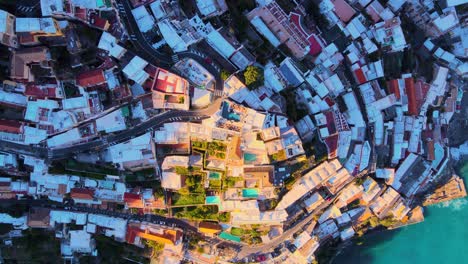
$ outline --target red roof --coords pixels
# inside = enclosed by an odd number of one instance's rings
[[[358,84],[362,84],[366,82],[367,80],[361,68],[360,68],[356,70],[354,70],[354,73],[356,77]]]
[[[140,229],[136,227],[132,227],[128,226],[127,228],[126,237],[126,242],[130,244],[133,244],[135,240],[137,233],[141,231]]]
[[[106,29],[106,25],[108,24],[108,20],[105,19],[100,17],[95,13],[92,13],[90,16],[90,24],[91,24],[97,27],[102,29]]]
[[[338,140],[338,134],[331,136],[326,138],[324,141],[327,147],[328,154],[328,158],[331,159],[336,158],[337,154]]]
[[[24,94],[27,96],[31,96],[39,98],[46,98],[44,97],[55,98],[56,96],[56,87],[43,87],[32,84],[27,84],[26,87]]]
[[[96,69],[94,70],[93,70],[81,73],[77,76],[77,82],[79,86],[85,87],[89,87],[104,83],[106,80],[102,69]]]
[[[0,120],[0,131],[3,132],[19,134],[22,133],[22,125],[19,121],[13,120]]]
[[[310,49],[309,54],[313,55],[317,55],[318,54],[322,51],[322,47],[321,46],[317,40],[315,35],[312,35],[308,37],[308,40],[311,45],[310,44]]]
[[[400,93],[399,84],[397,79],[393,79],[389,81],[388,82],[389,91],[394,94],[397,99],[400,99],[401,97]]]
[[[75,9],[74,16],[79,19],[86,21],[87,15],[87,9],[83,8],[83,9],[79,7],[75,7]]]
[[[141,196],[138,194],[131,193],[125,192],[124,195],[124,202],[130,202],[139,201],[141,200]]]
[[[26,33],[18,34],[18,36],[20,44],[23,44],[30,43],[34,42],[34,36],[32,34],[28,33],[24,32]]]
[[[418,108],[416,98],[416,92],[415,90],[413,78],[406,78],[405,81],[405,87],[406,93],[408,97],[408,113],[412,115],[418,115]]]
[[[334,115],[332,111],[328,111],[325,113],[326,121],[327,119],[327,123],[326,125],[330,136],[336,133],[336,128]]]
[[[299,29],[300,34],[305,38],[306,38],[310,45],[310,49],[309,54],[314,55],[315,55],[319,54],[322,50],[322,48],[320,44],[317,40],[315,34],[312,34],[308,32],[307,31],[302,25],[300,19],[301,19],[301,15],[297,13],[293,12],[292,11],[289,17],[291,22],[295,25],[297,29]]]
[[[435,150],[434,141],[432,140],[428,140],[427,143],[427,160],[431,161],[434,160],[435,160]]]
[[[163,69],[159,69],[157,76],[158,76],[155,80],[156,83],[153,89],[156,90],[167,93],[178,93],[176,90],[177,85],[181,78],[177,76],[176,78],[167,76],[163,79],[160,75],[162,74],[160,73],[166,73],[164,74],[169,75],[173,74]],[[168,89],[168,88],[172,87],[172,89]],[[174,81],[176,82],[171,82]]]
[[[71,198],[84,199],[88,199],[90,200],[94,198],[94,191],[93,189],[77,188],[72,188],[70,194]]]
[[[414,83],[415,92],[415,96],[418,108],[419,109],[423,104],[428,91],[429,91],[430,87],[430,85],[420,80],[419,80]]]
[[[290,18],[291,22],[295,24],[298,29],[300,30],[301,34],[302,34],[307,37],[308,36],[311,34],[309,33],[303,28],[301,23],[300,20],[301,15],[297,13],[293,12],[290,13]]]
[[[327,95],[324,99],[328,106],[330,106],[330,107],[334,105],[336,103],[328,96]]]

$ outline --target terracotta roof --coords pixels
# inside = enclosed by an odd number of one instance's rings
[[[29,79],[29,69],[28,64],[33,63],[38,63],[47,60],[47,56],[48,50],[46,47],[36,47],[32,48],[25,48],[18,51],[14,52],[11,60],[10,69],[10,75],[12,79]]]
[[[126,192],[125,194],[124,192],[124,202],[134,201],[137,200],[141,200],[141,196],[138,194],[130,193]]]
[[[55,98],[56,96],[56,88],[54,87],[50,87],[44,88],[40,86],[33,84],[27,84],[26,87],[24,94],[28,96],[32,96],[38,98],[46,98],[44,97]]]
[[[330,136],[336,133],[337,132],[334,115],[332,111],[328,111],[325,113],[326,121],[327,119],[327,123],[326,125]]]
[[[429,161],[435,160],[435,151],[434,140],[429,140],[425,141],[427,142],[427,160],[431,160]]]
[[[72,188],[70,194],[71,198],[75,199],[87,199],[92,200],[94,197],[94,190],[90,189],[78,188]]]
[[[31,208],[28,215],[28,226],[31,227],[36,228],[45,227],[49,227],[50,219],[50,209],[44,208]]]
[[[78,85],[84,87],[89,87],[101,84],[105,82],[106,82],[103,71],[102,69],[97,69],[93,70],[81,73],[76,77]]]
[[[416,98],[416,92],[415,90],[413,78],[406,78],[405,81],[405,87],[406,93],[408,97],[408,113],[412,115],[418,115],[418,108]]]
[[[13,120],[0,120],[0,131],[3,132],[19,134],[22,133],[22,125],[19,121]]]
[[[400,99],[401,97],[400,93],[399,84],[397,79],[393,79],[389,81],[388,82],[389,91],[394,94],[397,99]]]
[[[360,68],[356,70],[355,69],[354,73],[356,77],[358,84],[362,84],[366,82],[367,80],[361,68]]]

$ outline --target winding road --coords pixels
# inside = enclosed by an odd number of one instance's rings
[[[0,140],[0,149],[13,153],[23,155],[33,156],[47,160],[53,160],[69,158],[78,153],[101,150],[113,144],[124,142],[132,138],[145,133],[150,130],[158,127],[176,117],[181,118],[179,121],[185,121],[198,120],[209,117],[219,109],[222,99],[217,97],[209,107],[204,109],[188,111],[170,110],[163,113],[124,131],[104,136],[92,141],[67,146],[58,148],[49,148],[38,145],[26,145],[4,140]],[[129,35],[133,35],[137,38],[130,40],[135,48],[131,50],[132,52],[148,61],[154,65],[165,68],[170,68],[174,63],[171,56],[154,49],[140,31],[131,12],[130,1],[117,0],[120,8],[118,8],[121,19],[124,23]],[[205,58],[194,52],[187,51],[187,52],[176,53],[179,58],[189,58],[195,60],[209,71],[215,78],[215,94],[221,94],[223,89],[223,81],[217,69],[212,65],[206,62]]]

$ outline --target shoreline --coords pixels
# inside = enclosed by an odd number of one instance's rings
[[[379,235],[380,234],[390,233],[395,232],[399,228],[393,229],[385,229],[380,226],[375,228],[368,230],[365,234],[360,237],[350,238],[352,239],[342,242],[340,242],[336,251],[331,259],[326,262],[329,264],[333,264],[333,262],[340,254],[344,250],[348,247],[353,246],[361,246],[365,244],[358,245],[356,240],[359,239],[363,239]]]

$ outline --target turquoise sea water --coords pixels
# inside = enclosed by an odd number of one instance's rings
[[[347,248],[332,262],[335,264],[342,264],[355,263],[364,264],[368,263],[375,264],[439,264],[468,263],[468,198],[462,198],[445,203],[430,206],[425,208],[425,222],[409,226],[392,231],[373,234],[364,237],[364,244],[359,246],[355,245]],[[467,169],[464,174],[465,184],[468,180]]]

